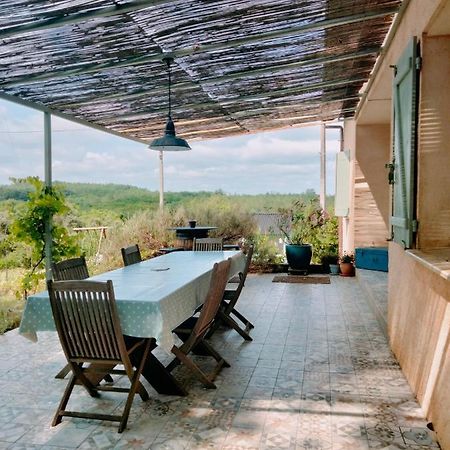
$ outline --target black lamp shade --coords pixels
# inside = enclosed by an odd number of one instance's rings
[[[154,139],[150,144],[149,148],[153,150],[164,151],[185,151],[192,150],[186,140],[176,137],[174,123],[169,115],[166,125],[164,137]]]

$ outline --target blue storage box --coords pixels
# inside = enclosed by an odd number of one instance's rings
[[[355,264],[356,268],[383,271],[388,272],[388,247],[362,247],[355,249]]]

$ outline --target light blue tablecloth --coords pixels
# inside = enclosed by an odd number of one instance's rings
[[[89,279],[100,281],[112,280],[123,334],[139,337],[155,337],[159,346],[169,351],[175,342],[171,331],[192,314],[196,307],[203,303],[207,293],[214,263],[232,257],[230,277],[243,270],[245,263],[245,255],[236,251],[226,251],[222,252],[175,252],[92,277]],[[37,331],[55,331],[55,327],[47,291],[28,297],[18,333],[37,341]]]

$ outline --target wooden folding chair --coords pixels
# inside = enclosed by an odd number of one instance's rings
[[[173,331],[184,341],[178,348],[175,344],[171,350],[176,358],[165,368],[170,372],[178,365],[182,363],[188,367],[200,381],[208,388],[217,388],[213,381],[223,366],[229,367],[228,363],[204,338],[213,322],[218,310],[226,285],[228,278],[231,259],[214,264],[209,290],[202,309],[198,317],[193,317],[187,321],[196,321],[192,326],[183,327],[184,323]],[[209,374],[205,374],[187,355],[198,346],[199,344],[207,355],[212,356],[217,362],[213,371]]]
[[[84,255],[80,257],[77,257],[51,264],[52,277],[54,281],[73,280],[81,280],[89,278],[89,274]],[[60,379],[64,379],[70,371],[70,367],[67,363],[64,368],[63,368],[56,374],[55,378]],[[108,382],[110,380],[107,378]]]
[[[134,344],[126,347],[117,312],[112,282],[70,281],[48,282],[48,288],[52,310],[57,331],[72,374],[52,422],[52,426],[59,424],[64,416],[94,419],[119,422],[119,434],[125,429],[134,396],[137,391],[144,402],[150,397],[139,379],[148,355],[151,349],[152,339],[136,339]],[[128,396],[122,415],[113,415],[97,413],[72,411],[65,409],[76,382],[82,384],[92,397],[99,397],[99,391],[128,392]],[[122,388],[109,385],[101,385],[100,382],[105,373],[127,375],[131,384],[130,388]],[[135,371],[129,357],[137,350],[143,351],[142,356]],[[123,365],[125,370],[115,370],[114,367],[119,364]],[[85,363],[91,364],[85,367]]]
[[[193,251],[222,251],[223,249],[223,242],[222,238],[194,238],[193,245]]]
[[[247,252],[245,266],[242,272],[238,274],[239,278],[239,282],[236,289],[226,289],[215,320],[208,334],[208,337],[212,335],[221,324],[228,326],[236,331],[247,341],[253,341],[249,333],[250,329],[254,328],[253,324],[235,308],[237,302],[244,286],[252,258],[253,250],[253,246],[250,246]],[[244,324],[244,329],[236,322],[235,318]]]
[[[140,251],[138,244],[136,244],[125,248],[121,248],[121,252],[123,260],[124,266],[126,266],[134,264],[142,261],[142,259]]]
[[[51,264],[52,277],[54,281],[71,280],[81,280],[89,278],[89,274],[88,269],[86,263],[85,256],[80,256],[82,257],[78,257]]]

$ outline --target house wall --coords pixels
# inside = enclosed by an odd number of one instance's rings
[[[420,110],[419,131],[418,162],[418,190],[417,209],[419,225],[418,234],[418,248],[450,247],[450,36],[443,36],[429,37],[424,35],[421,43],[423,58],[421,77],[419,112]]]
[[[405,251],[397,243],[389,242],[388,334],[392,348],[428,419],[432,422],[442,449],[450,449],[450,238],[450,27],[450,2],[443,0],[411,0],[401,22],[378,70],[356,118],[346,136],[349,142],[354,141],[355,172],[353,192],[353,207],[349,221],[353,225],[347,242],[358,243],[357,217],[359,213],[369,215],[377,211],[385,223],[389,216],[390,194],[382,184],[387,177],[380,165],[391,148],[389,131],[391,120],[392,70],[389,66],[395,64],[413,36],[418,36],[423,60],[420,81],[417,163],[417,216],[418,220],[417,253],[427,254],[425,259],[416,258],[413,251]],[[359,181],[367,184],[373,199],[357,195]],[[365,227],[366,239],[378,239],[381,231]],[[372,201],[376,205],[364,210],[357,205]],[[379,153],[376,158],[371,152]]]
[[[390,124],[361,125],[357,124],[356,131],[354,189],[354,247],[375,246],[387,246],[386,242],[390,235],[389,230],[390,200],[390,190],[388,182],[388,172],[384,165],[390,161]]]
[[[389,243],[389,267],[392,268],[389,273],[388,332],[392,349],[411,387],[422,406],[427,417],[432,422],[437,434],[442,449],[450,449],[450,289],[450,279],[446,279],[419,261],[395,243]]]

